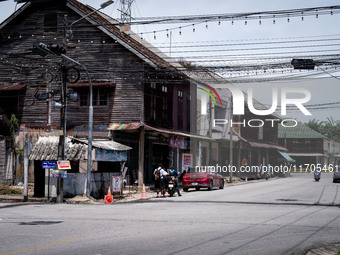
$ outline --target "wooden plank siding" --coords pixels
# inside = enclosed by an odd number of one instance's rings
[[[73,26],[73,38],[66,44],[67,55],[85,65],[89,71],[92,80],[111,80],[115,82],[115,87],[108,90],[108,107],[94,107],[94,124],[108,124],[114,122],[128,123],[141,121],[143,92],[142,86],[144,63],[136,56],[95,27],[89,25],[85,20]],[[66,13],[71,21],[79,19],[78,15],[72,12],[68,8],[60,6],[52,7],[37,11],[33,10],[22,19],[15,20],[15,24],[9,24],[5,30],[1,31],[2,37],[0,41],[1,47],[1,56],[7,55],[6,60],[1,60],[0,79],[0,84],[18,82],[25,82],[28,86],[26,92],[20,99],[20,113],[16,112],[20,117],[21,124],[32,126],[47,126],[47,103],[43,101],[35,101],[34,105],[28,106],[24,103],[37,88],[39,93],[46,92],[47,87],[40,77],[47,69],[52,73],[57,75],[57,65],[61,60],[57,57],[48,55],[44,58],[39,56],[18,54],[8,57],[11,52],[22,52],[41,42],[46,44],[53,43],[63,45],[63,18]],[[67,116],[67,126],[72,127],[86,123],[88,119],[88,107],[80,107],[78,102],[69,102]],[[44,14],[55,12],[58,14],[58,33],[44,32]],[[58,110],[52,110],[52,126],[59,126],[60,115]],[[51,85],[52,89],[61,89],[60,81],[53,81]],[[85,72],[81,70],[81,80],[88,80]]]
[[[4,139],[0,139],[0,184],[7,184],[7,181],[5,180],[6,172],[6,140]]]

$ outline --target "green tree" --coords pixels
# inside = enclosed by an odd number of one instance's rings
[[[327,121],[323,121],[315,120],[316,119],[311,120],[307,123],[306,124],[308,127],[325,136],[335,141],[340,142],[340,120],[335,120],[331,117],[327,118]]]

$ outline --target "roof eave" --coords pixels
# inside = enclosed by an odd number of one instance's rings
[[[154,68],[157,69],[158,67],[159,66],[142,54],[127,43],[101,25],[97,22],[90,18],[92,17],[89,16],[84,17],[84,19],[85,19],[92,24],[98,26],[98,28],[110,37],[115,40],[124,47],[133,53],[141,59],[146,62]],[[85,16],[87,14],[85,14],[75,6],[68,2],[66,5],[72,10],[81,16]]]
[[[0,24],[0,30],[2,29],[9,23],[19,15],[25,10],[26,10],[27,7],[31,5],[31,4],[32,3],[28,2],[22,6],[10,16],[6,19]]]

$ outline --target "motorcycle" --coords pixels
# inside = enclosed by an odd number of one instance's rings
[[[172,197],[173,197],[175,190],[176,186],[175,188],[174,176],[170,176],[169,180],[168,181],[168,192],[171,198]]]
[[[319,182],[318,181],[320,180],[321,176],[321,170],[320,169],[316,169],[314,173],[314,177],[315,181]]]

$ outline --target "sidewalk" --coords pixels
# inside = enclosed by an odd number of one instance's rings
[[[44,203],[48,203],[47,197],[37,198],[39,197],[34,197],[32,192],[28,197],[28,201],[24,202],[24,196],[21,194],[4,194],[0,195],[0,203]],[[118,196],[113,199],[114,203],[123,203],[130,202],[142,199],[142,191],[138,191],[125,189],[122,196]],[[83,195],[79,195],[72,198],[64,198],[64,203],[71,204],[104,204],[104,199],[87,198],[85,194]],[[156,193],[153,190],[153,186],[145,186],[147,200],[151,198],[156,197]],[[51,198],[50,203],[55,203],[55,198]],[[12,185],[13,189],[18,189],[17,186],[13,187]]]

